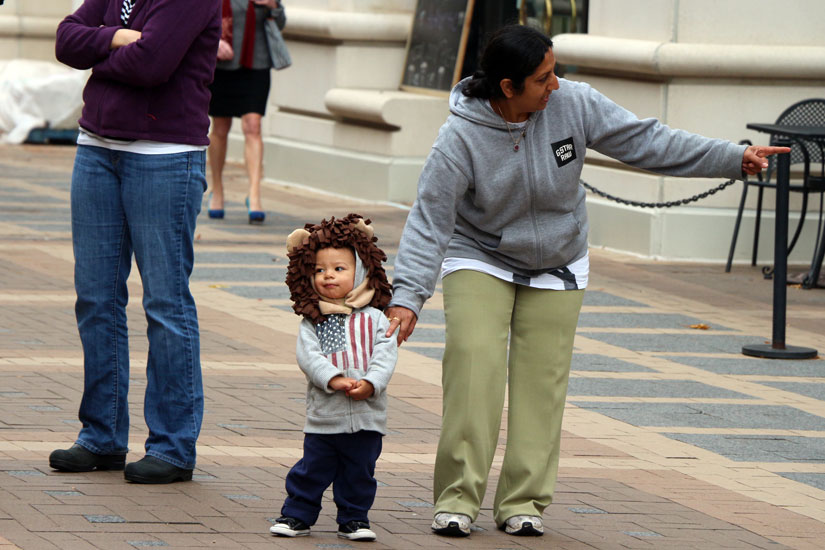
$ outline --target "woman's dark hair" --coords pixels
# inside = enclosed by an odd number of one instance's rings
[[[515,89],[520,92],[523,88],[525,79],[533,73],[543,61],[548,48],[552,48],[552,40],[541,32],[530,27],[519,25],[507,25],[496,31],[490,38],[480,60],[480,70],[476,71],[471,80],[467,82],[462,91],[465,96],[486,99],[505,97],[500,86],[501,79],[510,79]]]

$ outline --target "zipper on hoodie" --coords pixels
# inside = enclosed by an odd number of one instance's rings
[[[348,397],[349,412],[350,428],[350,433],[354,433],[355,429],[354,418],[354,406],[353,399]]]
[[[530,196],[530,214],[534,232],[535,258],[536,262],[534,267],[537,268],[542,265],[540,238],[535,207],[537,194],[534,189],[533,166],[533,160],[530,152],[532,140],[527,141],[526,134],[523,141],[526,158],[528,182],[528,189]]]

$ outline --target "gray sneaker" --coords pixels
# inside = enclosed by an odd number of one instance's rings
[[[462,514],[457,514],[442,512],[435,515],[434,520],[431,526],[432,530],[438,535],[454,537],[465,537],[470,535],[470,526],[472,521],[469,516]]]
[[[543,527],[541,518],[537,516],[520,515],[509,518],[502,527],[507,534],[518,536],[539,536],[543,535]]]

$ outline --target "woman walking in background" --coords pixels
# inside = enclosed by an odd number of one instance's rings
[[[270,68],[284,68],[273,54],[273,50],[285,48],[279,33],[267,32],[268,20],[275,23],[278,29],[283,28],[286,20],[284,10],[278,0],[222,0],[222,34],[218,50],[218,61],[214,81],[210,87],[212,94],[209,110],[212,120],[208,155],[212,181],[208,212],[209,218],[222,219],[225,203],[223,173],[226,158],[228,137],[233,117],[240,117],[244,139],[244,158],[249,184],[246,201],[249,223],[262,223],[265,219],[260,186],[263,168],[263,142],[261,132],[261,121],[265,113],[270,87]]]

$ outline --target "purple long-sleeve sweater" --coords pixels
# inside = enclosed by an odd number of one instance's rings
[[[77,69],[93,69],[83,93],[84,105],[79,125],[99,135],[123,139],[141,139],[180,144],[207,145],[209,92],[207,87],[213,77],[221,28],[221,0],[136,0],[127,27],[143,33],[139,40],[127,46],[111,50],[110,45],[115,32],[123,26],[120,17],[123,0],[85,0],[77,11],[63,20],[57,29],[56,54],[58,60]]]

